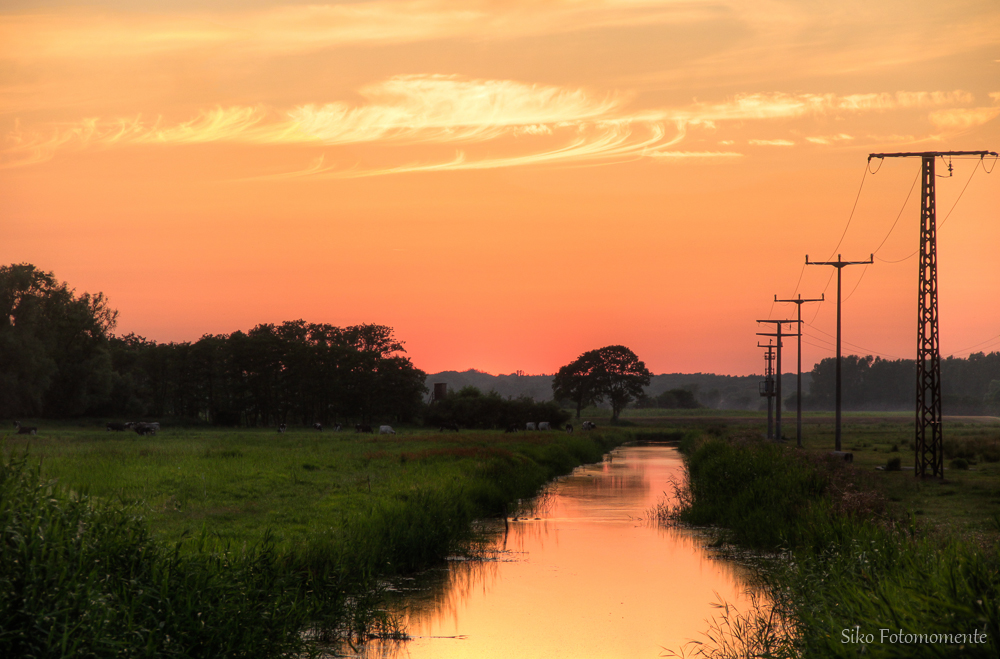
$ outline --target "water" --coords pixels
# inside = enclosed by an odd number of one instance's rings
[[[676,650],[708,628],[707,620],[718,612],[710,604],[723,600],[742,608],[746,603],[741,569],[714,557],[704,547],[705,538],[691,531],[659,528],[647,521],[649,509],[673,490],[670,480],[681,481],[684,468],[675,448],[664,446],[635,446],[618,448],[603,463],[581,467],[552,486],[542,505],[527,519],[512,520],[506,533],[500,521],[488,552],[495,561],[452,561],[447,567],[399,584],[406,595],[399,607],[412,640],[394,647],[369,648],[369,654],[415,659],[499,658],[631,659],[662,656],[664,649]]]

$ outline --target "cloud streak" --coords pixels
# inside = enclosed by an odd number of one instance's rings
[[[340,101],[321,104],[303,104],[281,112],[261,106],[236,106],[206,110],[189,120],[172,124],[161,117],[106,120],[95,118],[30,130],[18,126],[7,136],[0,160],[2,167],[24,166],[48,161],[61,151],[219,143],[324,147],[363,145],[384,148],[449,146],[460,148],[453,157],[427,164],[423,162],[352,168],[315,164],[294,175],[345,177],[419,171],[496,168],[579,162],[613,162],[644,157],[663,161],[691,158],[731,158],[741,155],[734,151],[674,150],[693,129],[716,130],[720,125],[786,120],[806,117],[934,108],[929,118],[937,128],[960,130],[989,121],[1000,113],[1000,108],[950,108],[975,101],[971,94],[960,90],[945,92],[904,92],[856,95],[764,93],[743,94],[715,103],[696,102],[685,107],[634,111],[627,108],[629,99],[621,94],[595,94],[579,89],[502,80],[468,79],[451,75],[403,75],[366,86],[359,91],[363,102],[353,105]],[[842,134],[804,138],[807,142],[820,145],[853,139]],[[751,145],[794,146],[797,142],[779,138],[747,140]]]

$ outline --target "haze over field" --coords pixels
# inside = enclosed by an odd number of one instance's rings
[[[862,260],[875,253],[875,265],[845,269],[844,351],[913,359],[918,215],[917,160],[889,160],[865,173],[869,152],[1000,149],[1000,9],[993,0],[855,2],[607,0],[474,2],[383,0],[331,3],[145,1],[7,0],[0,19],[0,264],[31,262],[82,291],[103,291],[120,313],[117,331],[178,342],[298,318],[341,326],[375,323],[392,326],[418,369],[552,373],[587,349],[626,344],[656,373],[709,372],[742,375],[763,371],[755,319],[794,317],[795,307],[771,304],[774,297],[827,295],[828,303],[808,306],[803,369],[832,354],[835,313],[832,268],[803,266],[804,258]],[[953,177],[938,180],[941,351],[959,356],[1000,346],[1000,292],[1000,172],[987,175],[993,161],[953,160]]]

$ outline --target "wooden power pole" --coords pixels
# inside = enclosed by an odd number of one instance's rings
[[[797,343],[797,415],[796,438],[798,448],[802,448],[802,361],[801,357],[802,331],[801,309],[803,304],[809,302],[823,302],[825,299],[825,294],[821,294],[821,298],[817,299],[803,299],[800,293],[796,299],[779,300],[775,294],[774,298],[775,302],[794,303],[797,305],[797,321],[799,329]]]
[[[781,377],[782,373],[781,359],[782,349],[782,336],[794,336],[790,334],[783,334],[781,330],[783,324],[789,324],[799,322],[792,320],[758,320],[757,323],[776,323],[777,333],[757,333],[758,336],[765,336],[776,337],[777,342],[776,349],[776,362],[777,380],[774,389],[774,394],[776,398],[775,429],[775,439],[782,440],[781,423],[782,391]]]
[[[806,254],[806,265],[828,265],[837,268],[837,319],[836,342],[836,392],[835,404],[836,408],[835,415],[835,450],[838,452],[842,451],[842,387],[841,364],[842,360],[841,345],[841,273],[843,268],[850,265],[873,264],[873,254],[868,261],[851,262],[842,260],[838,253],[838,260],[825,262],[810,262]]]

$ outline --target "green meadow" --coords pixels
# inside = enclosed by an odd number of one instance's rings
[[[7,435],[0,478],[0,529],[10,541],[2,547],[0,582],[7,594],[0,608],[0,645],[9,656],[164,656],[171,647],[185,656],[277,656],[318,651],[327,644],[398,633],[383,611],[380,590],[386,577],[429,567],[467,544],[474,519],[512,513],[547,482],[633,438],[627,431],[505,433],[478,431],[445,434],[399,427],[396,435],[320,432],[166,427],[156,435],[144,437],[85,426],[44,424],[37,436]],[[205,638],[208,619],[214,620],[211,638]]]

